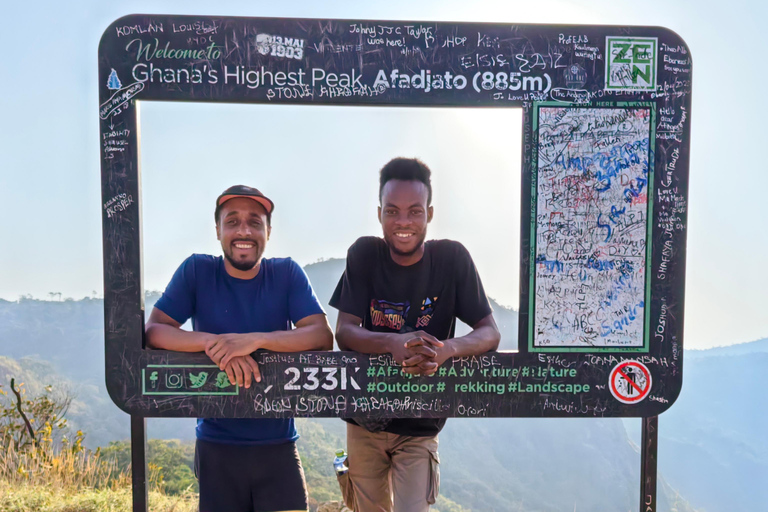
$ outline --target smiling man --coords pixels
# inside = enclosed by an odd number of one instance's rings
[[[432,375],[447,358],[480,354],[497,348],[500,338],[485,292],[470,255],[460,243],[448,240],[426,240],[427,227],[433,216],[431,174],[427,166],[417,159],[395,158],[384,166],[380,172],[378,217],[385,237],[361,237],[348,250],[345,271],[329,303],[339,310],[336,337],[340,349],[372,354],[391,353],[406,372],[416,375]],[[356,512],[419,512],[428,510],[437,497],[439,482],[438,434],[446,419],[396,419],[376,420],[356,418],[347,420],[348,476],[353,489]],[[456,317],[474,329],[465,336],[454,338]]]
[[[155,306],[146,325],[146,340],[149,347],[186,352],[206,352],[227,374],[231,383],[249,388],[252,382],[261,380],[258,365],[250,354],[259,349],[287,352],[332,349],[332,334],[325,315],[302,268],[290,258],[262,258],[271,233],[271,216],[275,204],[256,189],[243,186],[233,186],[217,197],[215,213],[216,232],[224,257],[195,254],[184,260]],[[307,496],[303,473],[295,442],[298,438],[293,419],[199,419],[197,427],[196,468],[200,484],[200,512],[307,511]],[[193,332],[179,328],[191,317]]]

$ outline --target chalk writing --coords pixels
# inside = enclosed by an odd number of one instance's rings
[[[138,24],[134,25],[116,26],[115,29],[118,37],[137,34],[156,33],[160,33],[164,32],[164,27],[162,23],[150,23],[143,25]]]
[[[583,58],[594,61],[604,59],[598,47],[592,46],[575,44],[574,47],[575,50],[574,55],[577,57]]]
[[[133,98],[144,89],[144,84],[140,82],[137,82],[119,89],[105,102],[100,105],[99,115],[102,120],[106,120],[108,117],[119,114],[132,98]]]
[[[310,89],[308,85],[305,84],[297,87],[284,87],[268,88],[266,96],[269,101],[275,98],[280,99],[311,98],[315,95]]]
[[[118,212],[122,212],[126,210],[130,205],[134,203],[133,197],[125,193],[122,193],[112,198],[103,205],[103,207],[107,214],[107,218],[112,218]]]
[[[475,67],[481,68],[486,67],[508,67],[513,70],[523,74],[529,73],[535,71],[541,71],[562,69],[568,67],[566,63],[562,60],[563,54],[555,50],[545,53],[536,52],[530,53],[515,53],[514,55],[502,52],[486,50],[472,54],[460,56],[459,63],[466,71]],[[494,45],[481,45],[480,48],[490,48]]]
[[[465,46],[467,41],[467,37],[449,36],[443,40],[442,48],[449,48],[461,46]]]
[[[366,37],[366,44],[373,46],[379,45],[394,46],[403,46],[410,42],[423,42],[425,48],[429,48],[435,42],[434,27],[422,25],[405,25],[401,26],[371,25],[352,23],[350,26],[349,33],[356,34]]]
[[[196,21],[187,23],[175,22],[171,24],[173,34],[174,33],[193,32],[198,35],[210,35],[217,34],[219,28],[215,22],[201,21]]]
[[[406,411],[448,411],[452,405],[439,398],[431,400],[424,400],[420,398],[415,398],[407,396],[402,399],[385,397],[380,398],[374,397],[363,397],[355,399],[352,403],[354,413],[360,412],[383,411],[394,413]]]
[[[105,158],[109,159],[113,159],[115,153],[123,153],[128,145],[127,137],[129,137],[131,132],[128,128],[121,130],[112,130],[102,134],[102,144],[105,154]]]
[[[321,98],[325,97],[330,98],[355,96],[366,97],[379,95],[386,91],[386,88],[382,87],[373,88],[365,83],[364,85],[351,87],[349,86],[342,86],[328,87],[321,85],[319,89],[319,97]]]

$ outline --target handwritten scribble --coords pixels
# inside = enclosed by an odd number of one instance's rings
[[[535,236],[535,310],[534,347],[642,347],[644,342],[647,224],[648,214],[651,110],[647,108],[542,107],[538,110],[538,127]]]

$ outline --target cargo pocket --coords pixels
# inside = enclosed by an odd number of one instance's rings
[[[356,502],[355,498],[354,489],[349,477],[349,470],[345,473],[341,474],[337,474],[337,480],[339,484],[344,504],[350,509],[354,511],[356,510]]]
[[[436,449],[434,451],[430,450],[430,472],[429,487],[427,499],[428,504],[434,504],[439,493],[440,482],[439,455]]]

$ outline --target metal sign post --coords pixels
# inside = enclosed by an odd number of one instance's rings
[[[657,463],[658,441],[658,416],[642,418],[641,473],[640,512],[657,512]]]
[[[132,482],[133,512],[148,512],[148,488],[147,483],[148,467],[146,455],[147,449],[146,426],[146,418],[134,415],[131,415],[131,466]]]

